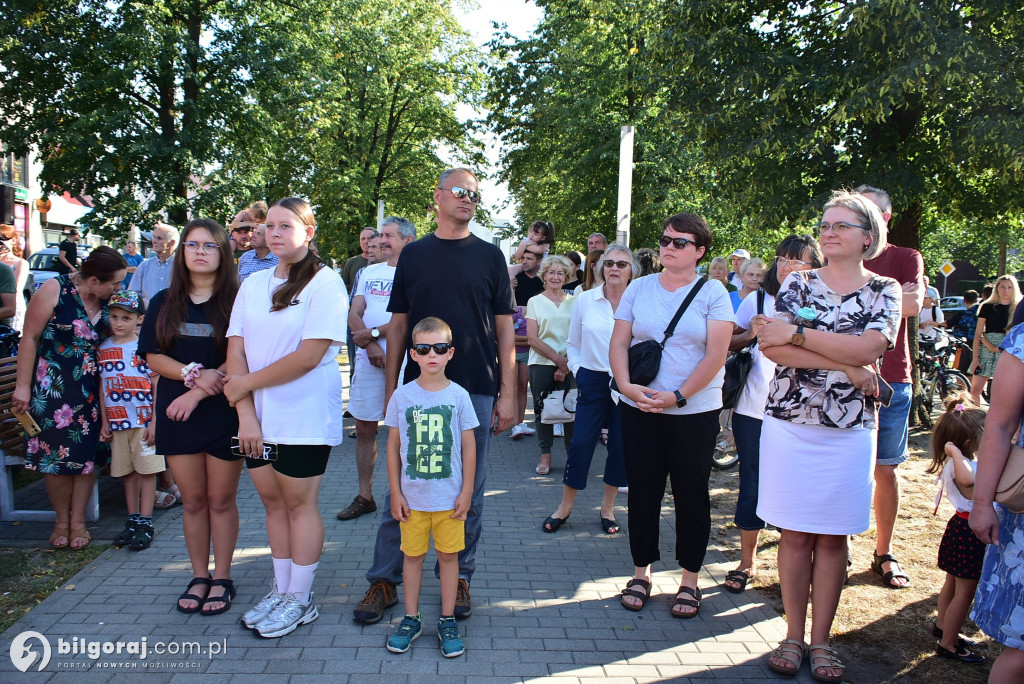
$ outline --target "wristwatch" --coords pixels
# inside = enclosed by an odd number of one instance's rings
[[[376,340],[377,339],[379,339],[380,335],[380,331],[377,327],[373,327],[370,333],[372,338]]]
[[[804,328],[804,324],[798,324],[796,331],[791,338],[791,343],[796,346],[801,346],[805,343]]]
[[[679,390],[675,390],[674,395],[676,399],[676,407],[681,408],[685,407],[687,403],[687,399]]]

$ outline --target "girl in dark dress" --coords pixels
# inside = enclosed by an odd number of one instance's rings
[[[47,492],[56,515],[55,529],[49,540],[53,548],[84,548],[92,540],[85,524],[85,510],[93,488],[97,470],[105,464],[96,457],[100,429],[97,348],[109,331],[107,300],[118,289],[127,269],[123,258],[112,248],[100,247],[93,251],[77,272],[56,277],[44,283],[32,298],[27,312],[18,360],[17,381],[11,404],[17,410],[30,413],[42,431],[26,441],[26,467],[45,474]]]
[[[231,437],[237,434],[237,414],[222,394],[227,341],[226,333],[237,288],[231,251],[224,228],[211,219],[195,219],[184,227],[174,259],[171,286],[152,297],[139,341],[139,355],[145,355],[150,368],[160,376],[155,408],[157,452],[164,454],[182,495],[184,534],[194,577],[176,604],[179,612],[217,615],[229,609],[236,590],[229,575],[240,522],[235,500],[242,464],[241,457],[231,454]],[[215,564],[212,581],[208,570],[211,540]]]

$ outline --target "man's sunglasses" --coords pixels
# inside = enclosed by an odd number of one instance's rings
[[[658,238],[659,245],[664,248],[668,247],[669,245],[673,245],[678,250],[682,250],[691,244],[696,246],[697,242],[684,238],[674,238],[664,235]]]
[[[457,186],[453,186],[450,188],[438,188],[442,190],[449,190],[454,197],[461,199],[468,197],[471,202],[478,203],[482,200],[479,191],[470,190]]]
[[[413,344],[412,349],[417,355],[424,356],[428,355],[431,349],[440,355],[445,354],[454,346],[450,343],[444,343],[426,344],[422,343],[420,344]]]

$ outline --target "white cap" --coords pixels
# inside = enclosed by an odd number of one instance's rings
[[[934,300],[938,301],[940,297],[937,288],[931,286],[927,287],[925,296]]]
[[[750,259],[750,253],[746,250],[741,248],[735,250],[729,257],[737,256],[735,257],[741,257],[745,259]]]

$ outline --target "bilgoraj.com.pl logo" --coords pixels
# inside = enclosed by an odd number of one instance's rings
[[[72,661],[62,660],[57,663],[58,669],[80,669],[94,667],[138,668],[155,669],[195,669],[201,665],[191,657],[205,657],[212,660],[214,656],[226,653],[226,640],[209,642],[205,645],[196,641],[149,642],[147,636],[135,641],[91,641],[81,637],[73,637],[69,639],[57,638],[56,655],[72,656]],[[18,670],[25,673],[37,663],[36,670],[41,671],[50,663],[53,652],[49,640],[41,633],[34,631],[25,631],[16,636],[10,646],[11,661]],[[129,661],[96,662],[104,655],[115,656],[129,656]],[[146,660],[151,656],[174,656],[176,660],[158,661]],[[89,660],[82,662],[73,659],[84,655]]]
[[[10,646],[10,655],[13,665],[22,672],[26,672],[34,663],[37,657],[40,657],[40,653],[33,649],[32,641],[38,641],[41,646],[40,650],[41,656],[37,670],[42,671],[49,662],[51,657],[51,647],[45,636],[35,631],[27,631],[19,634],[15,637]]]

